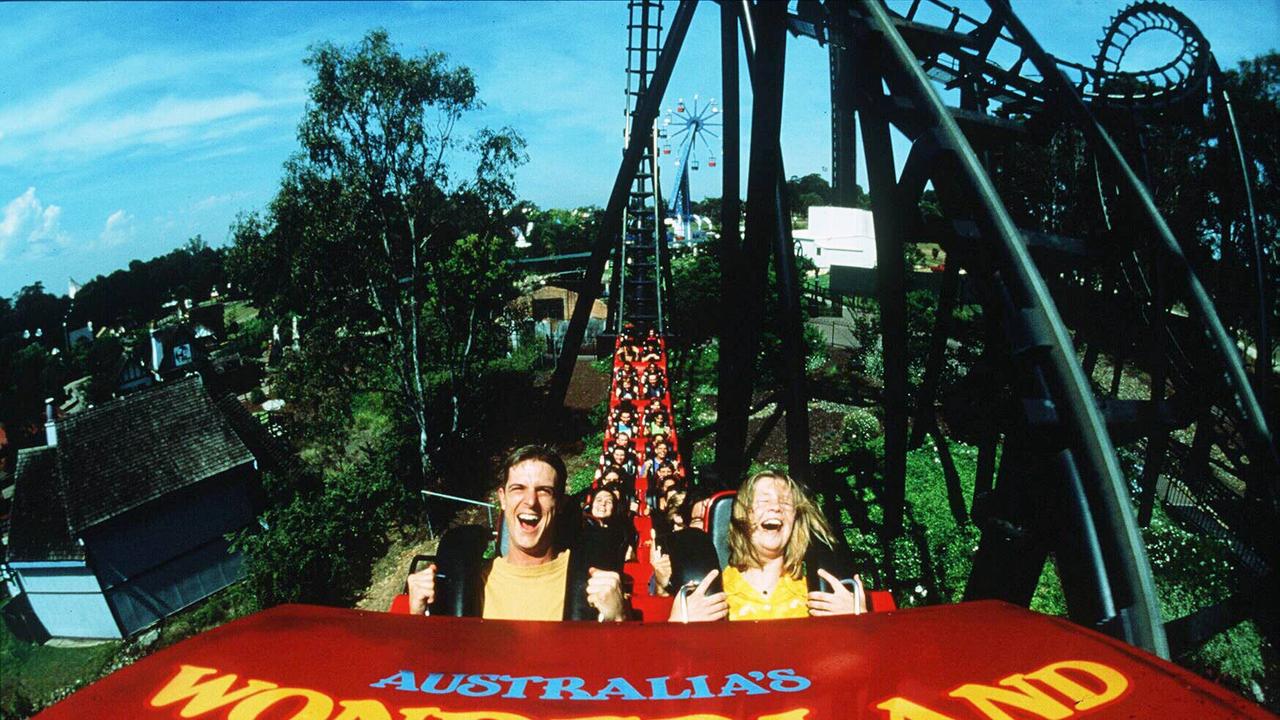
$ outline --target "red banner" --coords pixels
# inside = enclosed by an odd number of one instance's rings
[[[233,622],[150,656],[77,693],[43,713],[41,718],[199,718],[236,720],[359,720],[690,719],[815,720],[821,718],[891,718],[905,720],[1010,720],[1089,717],[1223,718],[1270,717],[1259,707],[1170,663],[1069,623],[994,601],[856,616],[747,623],[665,624],[524,623],[463,618],[415,617],[306,606],[283,606]]]

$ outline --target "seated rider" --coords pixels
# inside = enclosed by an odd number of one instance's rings
[[[623,377],[619,384],[615,395],[621,400],[637,400],[640,390],[630,377]]]
[[[628,337],[623,339],[614,355],[623,362],[628,364],[636,362],[640,358],[640,353],[639,349],[633,340]]]
[[[498,496],[509,541],[508,554],[494,559],[486,570],[483,585],[482,616],[487,619],[562,620],[569,562],[569,550],[557,552],[555,543],[556,513],[565,496],[567,473],[563,460],[552,450],[539,446],[526,446],[511,452],[503,466]],[[619,573],[590,568],[586,589],[589,604],[597,609],[601,621],[622,621],[626,615]],[[436,566],[432,565],[408,577],[410,610],[411,614],[426,614],[435,596]]]
[[[653,373],[649,373],[644,376],[643,387],[643,397],[651,399],[660,399],[665,393],[665,385],[659,376]]]
[[[657,413],[651,414],[644,428],[645,434],[650,437],[659,437],[664,439],[668,438],[672,433],[672,429],[666,411],[662,411]]]
[[[681,474],[681,470],[678,459],[674,453],[667,439],[659,437],[652,440],[647,448],[651,454],[649,459],[644,463],[643,472],[648,477],[656,477],[662,464],[668,462],[672,464],[676,475]]]
[[[785,474],[767,471],[752,475],[739,490],[735,499],[729,536],[730,555],[723,579],[724,593],[706,594],[709,585],[719,571],[713,569],[688,597],[686,605],[678,602],[673,605],[671,619],[675,621],[738,620],[753,620],[865,613],[867,608],[859,577],[854,578],[855,590],[850,590],[824,568],[816,572],[832,586],[832,593],[807,588],[803,564],[810,541],[815,538],[831,544],[831,533],[824,518],[803,487]]]
[[[588,516],[603,526],[609,526],[617,518],[616,508],[620,505],[612,487],[602,486],[592,494],[588,510]]]
[[[629,437],[636,435],[636,421],[634,408],[628,403],[624,403],[618,406],[616,413],[616,417],[613,423],[613,431],[616,433],[626,433]]]

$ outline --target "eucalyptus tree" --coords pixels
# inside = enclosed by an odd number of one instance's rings
[[[481,128],[464,136],[460,129],[481,103],[474,74],[437,51],[405,57],[390,41],[385,31],[373,30],[353,48],[324,43],[312,47],[305,63],[314,71],[307,106],[297,132],[302,151],[287,163],[279,192],[264,216],[242,217],[234,231],[236,246],[231,259],[234,276],[253,298],[278,314],[304,315],[307,341],[352,345],[352,357],[384,354],[395,396],[417,429],[417,454],[424,476],[430,466],[432,449],[442,434],[458,432],[459,410],[475,354],[510,294],[506,265],[511,243],[508,213],[514,200],[513,171],[524,159],[524,141],[514,130]],[[444,428],[433,428],[431,380],[445,374],[452,410]]]

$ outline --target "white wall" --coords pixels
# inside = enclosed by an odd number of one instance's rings
[[[84,564],[52,563],[46,565],[34,563],[13,563],[34,612],[51,636],[73,638],[121,638],[121,633],[111,613],[98,580]]]
[[[814,262],[820,271],[829,270],[832,265],[868,268],[876,268],[876,254],[873,216],[870,211],[851,208],[819,206],[811,206],[808,211],[808,228],[793,230],[793,237],[798,241],[800,254]]]

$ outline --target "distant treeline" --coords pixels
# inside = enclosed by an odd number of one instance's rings
[[[39,428],[45,398],[63,399],[63,384],[82,376],[107,373],[123,350],[120,337],[68,349],[68,334],[92,321],[95,331],[105,326],[124,327],[128,331],[144,330],[147,323],[165,315],[164,303],[174,299],[206,300],[215,284],[224,290],[223,250],[209,247],[198,235],[174,251],[151,260],[133,260],[128,267],[93,279],[81,287],[74,298],[48,292],[40,281],[26,286],[10,298],[0,297],[0,421],[14,447],[29,445]]]
[[[148,260],[132,260],[127,268],[93,278],[81,287],[73,300],[69,296],[50,293],[40,281],[24,287],[11,298],[0,298],[0,337],[27,332],[33,341],[38,331],[45,345],[52,347],[63,343],[63,322],[72,330],[92,321],[95,327],[112,326],[135,327],[162,316],[164,303],[177,299],[206,300],[214,286],[225,288],[226,279],[223,267],[224,250],[210,248],[198,234],[170,253]]]

